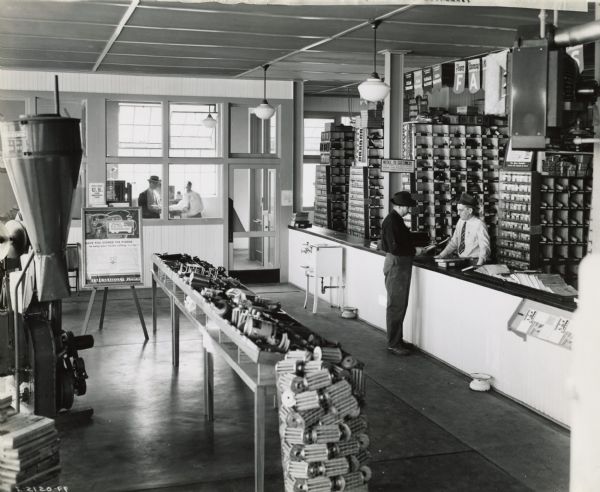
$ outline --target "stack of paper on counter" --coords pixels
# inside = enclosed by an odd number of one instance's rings
[[[479,273],[491,276],[501,277],[504,278],[504,276],[510,274],[510,271],[507,265],[503,264],[489,264],[478,267],[475,271]]]
[[[540,289],[545,290],[540,284],[537,279],[536,276],[528,273],[514,272],[510,277],[517,283],[536,289]]]
[[[14,491],[16,486],[25,486],[57,485],[60,471],[59,446],[58,433],[55,428],[54,420],[45,417],[34,415],[15,414],[0,425],[0,491]]]
[[[556,274],[538,274],[539,281],[545,290],[552,292],[559,295],[566,296],[576,296],[578,291],[571,286],[565,283],[564,279],[560,275]]]

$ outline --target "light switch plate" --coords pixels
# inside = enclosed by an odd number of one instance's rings
[[[293,191],[291,190],[282,190],[281,193],[281,206],[292,206],[293,204]]]

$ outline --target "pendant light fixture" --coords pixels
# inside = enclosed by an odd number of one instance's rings
[[[262,103],[254,109],[254,112],[257,117],[263,120],[267,120],[271,118],[275,112],[275,108],[272,107],[268,102],[266,98],[266,73],[270,65],[266,64],[263,66],[264,72],[264,95]]]
[[[203,126],[208,127],[206,128],[214,129],[217,125],[217,120],[212,116],[211,111],[211,106],[213,106],[213,105],[209,105],[209,110],[208,115],[202,122]],[[216,112],[216,105],[214,105],[214,110],[215,114]]]
[[[381,80],[376,70],[376,56],[377,52],[376,45],[376,34],[377,28],[382,21],[373,21],[371,25],[374,31],[373,62],[373,71],[367,79],[357,86],[361,97],[361,98],[367,101],[375,102],[382,101],[388,94],[391,88]]]

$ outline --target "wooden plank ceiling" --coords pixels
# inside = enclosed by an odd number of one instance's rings
[[[143,0],[88,0],[82,1],[0,0],[0,68],[63,71],[149,74],[229,78],[262,78],[262,65],[270,63],[269,79],[304,80],[306,95],[338,95],[357,94],[356,86],[373,70],[373,33],[368,20],[384,18],[377,32],[377,50],[407,50],[405,65],[410,70],[456,59],[461,59],[512,46],[517,26],[538,23],[538,10],[529,9],[385,5],[273,6]],[[559,12],[559,27],[566,27],[594,20],[592,13]],[[377,69],[383,73],[383,55],[377,55]]]

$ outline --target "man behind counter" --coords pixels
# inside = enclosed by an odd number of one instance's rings
[[[381,249],[386,252],[383,270],[387,294],[386,325],[388,341],[388,351],[396,355],[409,355],[412,345],[403,341],[403,323],[407,308],[411,281],[413,257],[416,251],[412,241],[410,232],[404,222],[403,218],[416,203],[408,191],[402,191],[394,194],[391,200],[393,209],[384,220],[382,224],[382,230]]]
[[[489,257],[491,252],[489,235],[485,223],[479,218],[474,215],[474,211],[477,207],[477,198],[464,192],[460,198],[457,205],[457,209],[459,217],[453,236],[446,247],[436,258],[445,258],[450,256],[456,252],[460,258],[472,258],[473,263],[479,266],[484,264]]]

